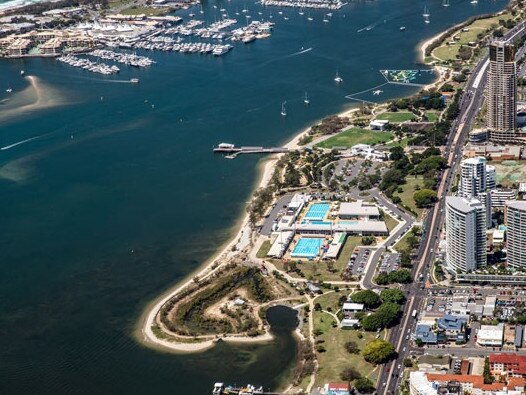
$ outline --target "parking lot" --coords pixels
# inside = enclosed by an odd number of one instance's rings
[[[400,269],[400,254],[396,253],[384,253],[381,258],[378,265],[378,271],[381,272],[389,272]]]
[[[366,265],[371,253],[371,249],[361,247],[357,247],[353,252],[348,262],[347,267],[347,271],[350,271],[354,275],[358,276],[363,274]]]

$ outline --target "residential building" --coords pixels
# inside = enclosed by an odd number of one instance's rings
[[[505,219],[507,227],[507,262],[509,266],[517,268],[526,268],[526,201],[507,201],[505,207]]]
[[[491,190],[496,189],[497,185],[497,177],[496,170],[495,166],[489,165],[486,164],[486,186],[487,190]]]
[[[499,324],[497,325],[482,325],[477,333],[477,344],[481,346],[487,346],[500,347],[503,345],[504,329],[504,324]]]
[[[515,50],[514,46],[505,41],[494,41],[490,46],[488,77],[487,100],[488,104],[487,115],[487,124],[490,134],[490,140],[502,142],[511,142],[515,139],[516,119],[516,73]]]
[[[458,192],[458,196],[469,198],[476,198],[481,192],[485,192],[487,188],[486,159],[480,155],[479,157],[469,158],[460,162],[460,182]]]
[[[371,130],[384,131],[387,127],[389,123],[389,121],[387,120],[374,120],[369,123],[369,126]]]
[[[506,375],[510,377],[526,377],[526,355],[497,353],[495,354],[490,354],[488,358],[489,358],[490,367],[492,374],[502,375]]]
[[[351,317],[357,312],[363,311],[364,307],[364,304],[347,302],[343,304],[342,310],[345,318],[349,318]]]
[[[491,206],[494,208],[504,208],[505,202],[511,200],[516,200],[516,194],[515,190],[511,189],[495,189],[490,191],[491,197]]]
[[[437,373],[430,373],[418,371],[410,372],[409,386],[411,395],[434,395],[438,394],[442,395],[455,394],[461,395],[465,394],[480,395],[519,395],[524,391],[525,379],[521,378],[510,378],[506,381],[502,382],[495,382],[491,384],[484,384],[484,379],[482,375],[443,374]]]
[[[426,324],[422,324],[420,323],[416,325],[415,336],[415,340],[419,340],[424,344],[436,344],[438,343],[438,339],[437,334],[433,331],[431,326]]]
[[[448,269],[454,272],[464,272],[471,271],[486,265],[487,261],[486,250],[486,208],[478,199],[468,199],[449,195],[446,199],[446,262]]]
[[[322,392],[326,395],[349,395],[350,393],[350,387],[349,383],[329,383],[324,385],[324,392]]]

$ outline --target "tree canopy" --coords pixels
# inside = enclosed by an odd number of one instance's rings
[[[437,194],[435,191],[428,189],[422,189],[417,191],[416,191],[413,196],[416,206],[421,208],[430,206],[431,205],[437,201]]]
[[[402,304],[405,303],[406,299],[404,294],[402,290],[396,289],[384,289],[380,294],[380,299],[385,303],[389,302],[390,303]]]
[[[367,344],[364,349],[362,353],[366,361],[375,364],[382,364],[387,362],[394,358],[396,355],[395,347],[390,343],[381,339],[376,339]]]
[[[370,290],[362,290],[364,291],[359,291],[351,295],[351,300],[355,303],[359,303],[364,304],[365,307],[369,309],[378,307],[381,302],[380,297],[374,292]]]

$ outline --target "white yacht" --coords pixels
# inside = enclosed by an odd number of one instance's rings
[[[305,105],[309,105],[310,104],[310,100],[308,98],[307,92],[305,92],[304,100],[303,101]]]
[[[334,81],[337,83],[342,83],[343,81],[343,80],[339,75],[337,71],[336,73],[336,77],[335,75]]]
[[[424,11],[422,15],[422,16],[426,18],[430,16],[430,14],[429,10],[427,6],[425,6]]]
[[[285,106],[286,102],[282,102],[281,116],[283,116],[283,117],[287,115]]]
[[[6,91],[7,93],[11,93],[13,91],[12,88],[7,88]]]

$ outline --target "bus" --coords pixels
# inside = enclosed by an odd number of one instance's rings
[[[415,308],[412,313],[412,318],[416,318],[417,316],[417,311]]]

